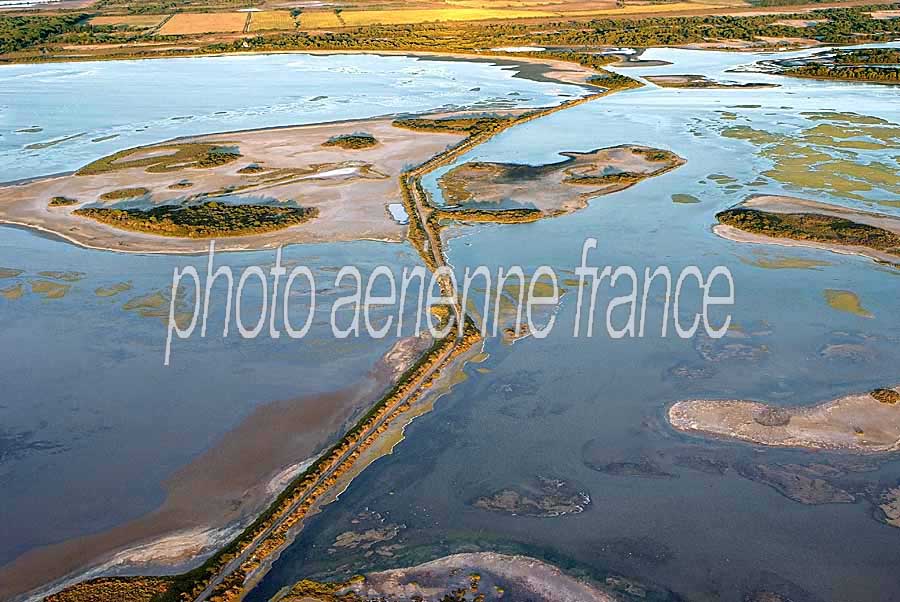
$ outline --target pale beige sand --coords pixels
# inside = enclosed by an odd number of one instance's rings
[[[364,583],[352,588],[363,595],[374,597],[382,596],[407,598],[417,594],[427,599],[435,599],[448,591],[447,585],[452,583],[458,587],[466,587],[469,583],[471,573],[480,575],[481,585],[486,586],[489,582],[504,586],[524,599],[545,602],[613,602],[618,598],[588,583],[567,575],[558,568],[529,557],[505,555],[491,552],[455,554],[413,567],[368,574]],[[484,587],[484,591],[490,596],[495,593]]]
[[[254,518],[309,461],[340,436],[357,416],[368,408],[397,376],[412,363],[429,343],[427,339],[406,338],[398,342],[363,381],[336,392],[271,403],[260,407],[217,444],[171,477],[165,484],[167,496],[161,507],[145,516],[107,531],[30,551],[0,569],[0,599],[7,600],[18,594],[54,583],[58,586],[110,568],[134,567],[138,570],[155,572],[162,566],[193,562],[212,552],[240,528]]]
[[[101,194],[125,188],[146,187],[154,204],[177,203],[191,195],[221,191],[228,187],[240,187],[239,196],[272,198],[318,208],[320,214],[309,222],[274,232],[218,239],[218,250],[236,250],[270,248],[289,243],[345,241],[365,239],[400,241],[405,235],[406,226],[395,223],[386,210],[387,204],[401,202],[398,176],[405,167],[422,162],[464,138],[461,134],[423,132],[394,127],[390,118],[363,120],[202,136],[175,141],[223,143],[238,146],[242,157],[231,163],[211,168],[187,168],[165,173],[149,173],[142,167],[120,169],[95,175],[64,175],[0,188],[0,222],[12,223],[51,232],[82,246],[124,252],[163,253],[197,253],[208,249],[209,240],[167,237],[119,229],[71,213],[82,205],[100,202]],[[359,132],[371,133],[379,142],[374,148],[355,150],[320,146],[330,137]],[[238,170],[254,162],[270,170],[285,169],[299,170],[303,173],[283,183],[265,182],[265,174],[239,174]],[[66,207],[48,207],[49,200],[56,195],[77,199],[80,204]],[[135,159],[166,154],[152,146],[134,151]],[[186,179],[192,183],[192,187],[173,190],[170,186]]]
[[[900,404],[889,404],[880,402],[867,393],[851,395],[816,405],[797,408],[775,408],[760,402],[740,400],[692,400],[675,403],[668,411],[669,423],[679,431],[727,438],[769,446],[845,451],[860,453],[882,453],[900,450]],[[767,421],[774,414],[775,418]]]
[[[877,19],[885,19],[900,18],[900,10],[885,10],[881,11],[876,11],[869,13],[872,18]]]
[[[768,195],[750,197],[739,205],[742,207],[775,213],[814,213],[846,219],[876,227],[900,234],[900,218],[877,213],[861,211],[824,203],[787,196]],[[773,237],[748,232],[723,224],[719,224],[713,227],[714,233],[729,240],[745,243],[774,245],[790,247],[806,247],[827,250],[839,254],[858,255],[893,264],[898,263],[898,256],[861,246],[825,243]]]

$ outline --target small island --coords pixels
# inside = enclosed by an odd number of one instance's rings
[[[482,212],[501,219],[506,213],[516,212],[509,221],[532,221],[542,216],[551,216],[574,211],[585,207],[589,199],[626,189],[648,178],[657,176],[683,165],[685,161],[670,151],[635,145],[621,145],[587,152],[566,152],[560,154],[566,158],[558,162],[535,166],[522,164],[473,161],[455,167],[442,176],[439,181],[446,205],[440,217],[456,217],[464,221],[487,221]]]
[[[503,489],[474,500],[471,505],[476,508],[516,516],[523,516],[539,518],[549,518],[584,512],[591,504],[590,494],[575,485],[571,484],[564,480],[539,476],[530,481],[513,487]]]
[[[847,50],[826,51],[804,59],[777,62],[783,69],[779,74],[788,76],[815,79],[858,81],[873,83],[900,85],[900,49],[884,47]]]
[[[763,195],[751,197],[742,203],[716,215],[719,224],[714,227],[714,232],[722,237],[741,242],[806,246],[825,249],[840,253],[865,255],[875,260],[892,264],[900,263],[900,218],[790,197]]]
[[[322,144],[323,147],[337,147],[350,150],[369,148],[376,146],[378,142],[376,138],[370,134],[366,133],[355,133],[351,134],[343,134],[335,136],[331,138]]]
[[[385,207],[404,202],[399,176],[410,166],[422,163],[466,139],[469,132],[458,129],[464,120],[469,127],[503,121],[500,117],[471,118],[468,114],[462,121],[440,122],[441,128],[405,127],[390,117],[204,135],[123,150],[88,163],[74,173],[34,179],[27,182],[0,186],[0,221],[43,230],[88,247],[126,252],[197,253],[207,249],[207,238],[222,237],[221,250],[274,248],[280,244],[361,240],[403,241],[408,227],[392,218]],[[423,116],[417,124],[438,121]]]
[[[617,576],[609,576],[602,585],[593,583],[586,579],[569,576],[556,567],[526,556],[515,556],[489,552],[470,552],[446,556],[415,566],[354,576],[344,582],[322,582],[303,580],[282,592],[275,598],[281,602],[362,602],[366,600],[438,600],[457,602],[468,600],[529,600],[535,602],[583,601],[610,602],[621,599],[627,593],[639,593],[641,598],[660,599],[659,592],[648,586]]]
[[[677,402],[668,410],[668,419],[672,427],[681,432],[740,440],[759,445],[863,453],[886,453],[900,450],[900,391],[896,387],[876,389],[872,392],[846,396],[827,402],[805,407],[778,407],[755,401],[737,400],[693,400]]]
[[[716,81],[702,75],[689,74],[687,75],[656,75],[646,76],[645,79],[658,86],[666,88],[699,89],[748,89],[771,88],[779,87],[778,84],[758,82],[748,82]]]
[[[307,222],[318,214],[318,209],[312,208],[289,206],[252,205],[228,205],[210,201],[203,204],[186,206],[166,205],[145,209],[85,208],[75,210],[74,214],[96,220],[117,228],[166,236],[196,238],[214,238],[270,232]]]

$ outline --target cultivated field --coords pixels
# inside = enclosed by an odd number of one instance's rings
[[[296,22],[288,11],[262,11],[251,13],[249,32],[269,30],[291,30],[296,28]]]
[[[300,16],[300,26],[304,29],[315,29],[377,25],[412,24],[431,22],[505,20],[527,18],[558,18],[679,12],[733,6],[736,0],[679,1],[660,4],[635,4],[617,7],[614,0],[587,3],[581,2],[556,3],[545,0],[447,0],[448,8],[397,9],[345,10],[335,14],[334,10],[305,12]]]
[[[168,15],[123,15],[121,16],[104,16],[96,17],[90,20],[91,25],[100,26],[125,26],[132,29],[148,29],[158,26]]]
[[[210,33],[219,33],[240,32],[244,30],[248,17],[248,13],[180,13],[173,16],[159,31],[159,35],[180,35]]]
[[[339,18],[333,11],[321,11],[317,12],[304,12],[299,18],[301,28],[306,29],[315,29],[343,27],[344,23]]]

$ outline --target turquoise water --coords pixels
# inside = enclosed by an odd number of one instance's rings
[[[508,130],[460,159],[540,164],[558,160],[558,154],[632,142],[672,150],[688,160],[685,166],[616,194],[597,199],[581,212],[532,224],[459,228],[447,248],[454,268],[519,264],[528,271],[547,263],[559,273],[577,266],[585,237],[599,239],[592,265],[647,267],[728,266],[735,279],[734,332],[720,343],[648,336],[644,339],[572,338],[576,295],[564,296],[552,337],[507,345],[489,340],[487,362],[467,369],[469,379],[438,402],[435,411],[414,421],[394,453],[374,463],[336,502],[317,515],[247,600],[261,602],[302,577],[335,578],[369,570],[407,566],[457,551],[490,550],[528,553],[601,580],[614,573],[669,591],[670,599],[741,601],[752,592],[769,588],[793,600],[878,602],[900,598],[896,567],[900,561],[900,531],[872,519],[880,513],[862,493],[900,482],[900,461],[887,457],[853,469],[844,455],[770,450],[680,436],[666,427],[664,414],[670,402],[693,398],[751,398],[783,405],[807,404],[898,382],[900,360],[899,273],[862,258],[802,249],[740,245],[713,235],[714,214],[754,193],[786,194],[897,214],[895,208],[874,202],[898,197],[876,187],[855,200],[758,176],[773,166],[750,142],[721,137],[721,131],[736,124],[785,133],[799,132],[816,124],[804,111],[856,112],[900,124],[897,88],[797,80],[725,71],[772,56],[655,49],[644,58],[671,60],[674,66],[621,70],[629,75],[700,74],[746,81],[778,81],[782,88],[749,90],[669,90],[653,87],[617,94]],[[593,504],[582,514],[544,519],[500,515],[471,506],[476,498],[529,481],[537,475],[563,479],[590,493]],[[804,505],[741,473],[753,465],[808,465],[819,461],[843,471],[837,482],[858,493],[853,504]],[[357,520],[367,511],[379,512],[386,523],[405,526],[382,555],[377,548],[349,550],[332,547],[338,534],[359,529]],[[853,290],[874,317],[866,318],[828,308],[825,289]],[[658,467],[663,476],[618,474],[591,469],[592,464],[645,462]],[[845,157],[859,164],[896,161],[900,146]],[[814,261],[821,265],[804,269],[765,269],[758,259]],[[702,202],[685,205],[670,200],[677,193],[693,194]],[[627,289],[600,293],[598,308]],[[437,198],[436,172],[425,182]],[[710,174],[726,175],[735,182],[717,183]],[[659,319],[658,299],[648,313]]]
[[[501,106],[543,106],[554,103],[560,95],[579,95],[583,91],[575,86],[533,81],[515,76],[516,71],[489,63],[425,60],[401,56],[272,54],[148,60],[88,62],[0,66],[0,182],[74,170],[97,158],[119,150],[188,135],[359,118],[398,113]],[[29,145],[55,143],[49,147],[28,149]]]

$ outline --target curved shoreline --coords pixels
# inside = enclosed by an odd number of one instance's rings
[[[777,195],[753,195],[730,209],[749,209],[763,214],[782,215],[808,214],[847,220],[862,225],[880,229],[900,235],[900,217],[866,211],[794,197]],[[725,239],[741,243],[774,245],[788,247],[800,247],[824,250],[839,254],[862,256],[884,264],[900,267],[900,256],[870,247],[804,238],[795,238],[787,235],[778,237],[742,229],[723,223],[717,223],[712,228],[713,233]]]
[[[793,407],[772,406],[759,401],[699,399],[679,401],[671,405],[666,412],[667,421],[672,428],[684,434],[705,436],[765,446],[862,454],[885,454],[900,451],[900,404],[880,401],[869,393],[845,396],[812,405]],[[895,388],[885,390],[900,395]]]
[[[335,486],[343,476],[365,468],[366,462],[358,463],[361,456],[402,416],[414,405],[429,397],[430,388],[460,360],[481,338],[468,321],[463,338],[450,337],[436,341],[368,412],[307,470],[291,482],[242,534],[223,547],[201,566],[189,573],[168,578],[174,593],[201,602],[212,597],[225,600],[239,599],[247,587],[264,575],[273,560],[286,548],[301,529],[305,518],[333,495]],[[399,177],[401,197],[410,219],[407,237],[420,253],[430,269],[446,264],[441,237],[441,228],[432,217],[435,208],[430,204],[420,183],[422,176],[456,158],[508,128],[618,91],[606,90],[567,101],[550,107],[533,109],[510,120],[499,127],[473,133],[445,151],[432,156]],[[98,590],[93,590],[91,580],[72,587],[72,599],[63,594],[51,596],[53,600],[77,599],[89,589],[90,595],[112,600],[115,592],[104,591],[102,580],[95,582]],[[575,69],[586,77],[597,74],[594,70],[575,65]],[[412,234],[417,227],[424,238]],[[448,286],[447,291],[455,297],[456,292]],[[133,577],[133,581],[138,584],[143,577]]]

